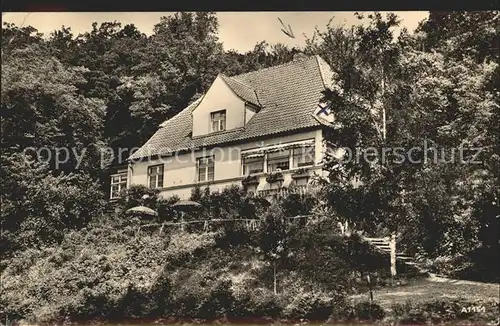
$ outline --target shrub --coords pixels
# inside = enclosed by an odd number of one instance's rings
[[[102,214],[105,207],[104,195],[100,190],[100,185],[88,175],[75,173],[52,173],[45,165],[34,163],[27,164],[22,156],[15,156],[5,162],[2,155],[2,162],[0,171],[2,176],[2,183],[0,220],[2,225],[2,236],[0,240],[3,249],[1,253],[0,260],[10,257],[17,250],[45,246],[59,243],[64,237],[65,231],[84,228],[93,218]]]
[[[325,321],[332,313],[332,309],[334,301],[333,297],[326,293],[317,290],[315,291],[303,291],[290,298],[290,302],[285,307],[283,313],[284,317],[293,321],[297,321],[301,319],[306,319],[310,321]]]
[[[197,253],[206,252],[209,248],[213,248],[215,243],[214,237],[216,233],[191,233],[180,231],[181,232],[176,232],[171,235],[169,243],[165,253],[172,267],[179,266],[186,266]]]
[[[306,215],[310,214],[315,206],[319,201],[309,193],[304,194],[292,193],[280,200],[280,205],[284,212],[285,216],[291,217],[292,216],[302,215]]]
[[[383,319],[385,316],[385,312],[382,307],[375,303],[367,302],[359,302],[354,307],[354,312],[356,319],[363,321],[374,321]]]
[[[220,248],[227,248],[244,246],[247,247],[253,247],[258,245],[258,241],[257,234],[255,231],[248,229],[244,223],[237,221],[239,222],[224,223],[217,234],[216,232],[215,241],[216,245]]]
[[[200,302],[197,314],[197,317],[207,320],[213,320],[227,317],[227,315],[231,313],[234,302],[234,298],[231,287],[233,282],[225,277],[221,277],[216,280],[210,290],[209,294]]]
[[[309,278],[305,278],[296,272],[291,272],[283,278],[281,287],[283,291],[280,295],[284,306],[284,310],[282,316],[287,319],[294,322],[303,319],[316,322],[327,320],[334,312],[342,314],[347,306],[345,293],[341,291],[326,291],[313,280]]]
[[[212,270],[208,264],[202,264],[195,270],[188,268],[179,268],[172,275],[172,307],[171,311],[173,316],[179,318],[185,318],[211,320],[218,319],[226,316],[232,309],[234,299],[231,288],[231,282],[226,275],[217,270]]]
[[[291,245],[294,255],[288,259],[288,269],[298,271],[302,277],[312,279],[316,282],[324,286],[326,290],[342,292],[353,286],[357,286],[356,281],[356,274],[374,272],[382,272],[386,270],[388,265],[387,259],[380,254],[374,251],[368,244],[361,242],[357,236],[347,237],[332,233],[331,230],[322,228],[323,222],[321,224],[310,226],[301,230],[297,236],[295,236]]]
[[[144,206],[152,208],[156,205],[156,203],[159,199],[159,190],[150,188],[143,185],[132,185],[128,188],[123,190],[117,203],[120,208],[124,210],[137,206]]]
[[[235,300],[232,312],[232,318],[238,321],[246,320],[249,321],[259,321],[277,319],[280,315],[283,309],[279,297],[267,288],[258,287],[253,289],[245,289],[245,291],[235,293]]]

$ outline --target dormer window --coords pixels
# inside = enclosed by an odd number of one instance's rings
[[[214,132],[222,131],[226,130],[226,110],[220,110],[222,111],[212,112],[211,115],[211,131]]]

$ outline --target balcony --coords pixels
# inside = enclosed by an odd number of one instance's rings
[[[253,193],[259,197],[278,197],[287,196],[291,194],[305,194],[308,190],[308,185],[311,178],[316,172],[320,172],[322,168],[321,166],[313,166],[313,167],[293,169],[289,170],[279,171],[272,173],[259,173],[250,175],[242,179],[241,183],[246,190]]]
[[[306,185],[295,185],[289,188],[284,187],[276,189],[271,189],[261,190],[257,192],[257,196],[262,197],[271,197],[269,196],[285,197],[291,194],[298,194],[302,195],[306,193],[307,193],[308,186]]]

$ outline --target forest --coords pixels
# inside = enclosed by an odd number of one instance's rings
[[[219,38],[216,12],[177,13],[160,19],[149,37],[130,24],[125,26],[118,22],[94,23],[88,32],[75,36],[67,26],[44,36],[33,27],[3,23],[1,41],[1,264],[0,317],[4,323],[23,320],[33,323],[141,320],[158,321],[257,320],[361,321],[392,318],[396,322],[417,323],[433,318],[417,309],[437,309],[438,304],[406,310],[402,307],[392,309],[391,316],[373,302],[349,303],[349,295],[366,291],[366,274],[381,286],[388,280],[386,258],[375,253],[355,235],[345,237],[333,231],[338,222],[348,222],[354,230],[372,230],[375,235],[397,231],[400,245],[431,270],[458,279],[499,283],[498,257],[500,220],[500,129],[499,13],[495,11],[458,12],[431,12],[415,31],[394,32],[401,22],[395,14],[357,13],[360,23],[352,26],[327,26],[314,32],[302,48],[261,42],[245,54],[224,48]],[[197,188],[191,196],[205,207],[198,219],[240,218],[261,220],[263,226],[254,233],[238,224],[223,225],[203,233],[199,230],[147,229],[145,221],[110,212],[108,166],[101,166],[103,148],[112,148],[110,162],[123,161],[130,153],[118,149],[140,147],[163,123],[202,95],[220,72],[231,76],[292,61],[296,53],[321,56],[334,70],[333,87],[325,91],[323,100],[330,104],[341,127],[328,133],[328,141],[338,147],[411,148],[429,144],[425,150],[412,151],[412,163],[391,160],[375,163],[330,161],[327,167],[330,175],[315,195],[292,195],[271,205],[250,197],[237,187],[220,192]],[[172,220],[174,198],[160,198],[156,192],[141,186],[126,190],[120,207],[142,204],[160,211],[160,220]],[[73,156],[62,165],[30,155],[25,149],[50,148],[52,157],[64,146],[86,154],[80,162]],[[310,223],[286,222],[288,217],[305,214],[316,217]],[[442,322],[473,318],[456,312],[453,316],[436,312]],[[355,176],[362,182],[358,188],[346,181]],[[440,159],[428,161],[428,149]]]

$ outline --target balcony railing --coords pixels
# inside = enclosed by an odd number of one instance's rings
[[[257,196],[262,197],[274,196],[275,195],[278,197],[285,197],[291,194],[305,194],[307,191],[307,185],[298,185],[300,186],[295,185],[294,187],[288,188],[268,189],[259,191],[257,192]]]

